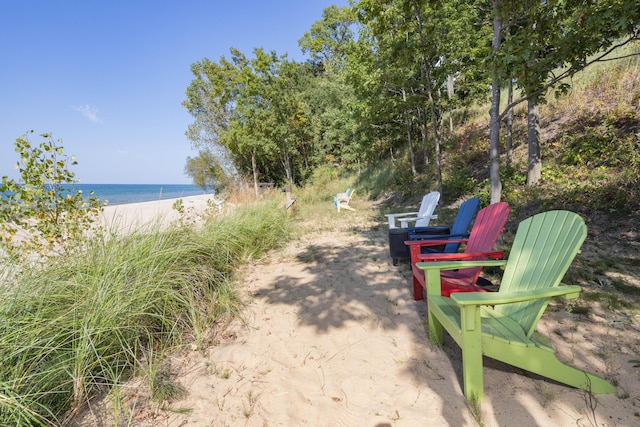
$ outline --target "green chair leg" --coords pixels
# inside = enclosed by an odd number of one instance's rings
[[[463,374],[464,393],[467,400],[472,401],[482,402],[484,396],[483,389],[483,360],[482,335],[480,319],[480,308],[475,306],[464,307],[461,311],[461,323],[463,330],[460,345],[462,352]]]

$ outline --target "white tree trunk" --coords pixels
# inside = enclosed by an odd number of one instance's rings
[[[500,83],[495,74],[492,77],[492,97],[490,111],[490,186],[491,204],[500,202],[502,185],[499,174],[499,147],[500,125],[499,113],[500,101]],[[499,0],[494,0],[493,4],[494,14],[494,31],[492,41],[492,49],[494,52],[500,48],[500,38],[502,27],[502,22],[499,16]]]
[[[258,174],[256,158],[256,151],[257,150],[253,149],[251,154],[252,170],[253,172],[254,188],[256,196],[260,195],[259,189]]]
[[[542,165],[540,153],[540,131],[537,99],[533,97],[528,99],[528,135],[527,139],[528,145],[528,164],[527,185],[530,186],[536,185],[541,179],[541,169]]]

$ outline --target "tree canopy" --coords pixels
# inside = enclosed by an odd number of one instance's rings
[[[194,77],[186,92],[185,107],[194,118],[186,133],[196,148],[224,154],[240,173],[252,177],[257,190],[258,181],[304,184],[316,168],[327,164],[351,167],[406,155],[413,175],[432,170],[442,186],[440,161],[458,124],[453,111],[467,109],[475,102],[488,102],[492,95],[491,179],[494,193],[491,200],[499,200],[499,135],[502,119],[509,109],[526,100],[532,107],[545,100],[549,87],[561,92],[568,88],[567,79],[614,47],[639,39],[640,9],[633,0],[554,0],[534,2],[507,0],[449,0],[435,1],[401,0],[352,0],[349,7],[329,6],[298,42],[310,59],[302,63],[289,60],[286,56],[256,48],[250,57],[233,48],[216,62],[205,58],[191,66]],[[499,92],[511,80],[521,96],[500,112]]]

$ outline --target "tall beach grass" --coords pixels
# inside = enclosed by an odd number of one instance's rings
[[[289,224],[284,210],[278,206],[279,199],[239,208],[231,215],[208,221],[202,227],[184,226],[147,228],[127,234],[92,239],[87,250],[51,259],[46,266],[19,265],[18,272],[1,276],[3,296],[0,302],[0,419],[3,425],[60,425],[94,396],[120,384],[138,370],[148,371],[151,356],[182,344],[201,345],[211,338],[216,326],[229,315],[237,314],[241,302],[233,285],[233,273],[250,259],[282,244],[288,236]]]

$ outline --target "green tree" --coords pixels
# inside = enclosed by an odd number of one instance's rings
[[[526,101],[528,105],[528,166],[527,183],[534,186],[541,178],[541,158],[538,104],[545,103],[548,89],[556,87],[556,94],[565,92],[570,86],[565,80],[594,62],[613,59],[608,55],[616,48],[640,38],[640,9],[636,0],[579,0],[573,1],[549,0],[542,2],[505,2],[501,12],[506,22],[502,46],[494,52],[493,63],[496,70],[504,80],[515,76],[517,85],[523,94],[521,98],[511,102],[500,116],[504,116],[517,104]]]
[[[231,49],[231,59],[221,58],[218,64],[206,59],[192,66],[195,77],[187,91],[187,99],[183,104],[195,118],[187,133],[197,147],[224,147],[238,171],[252,176],[257,193],[259,180],[281,183],[304,182],[319,162],[319,146],[324,130],[313,126],[310,116],[319,110],[309,104],[319,98],[312,94],[317,88],[316,81],[321,78],[310,63],[302,64],[287,60],[286,56],[277,56],[275,52],[266,52],[261,49],[255,49],[253,58],[249,58],[236,49]]]
[[[265,131],[268,127],[265,114],[268,110],[268,105],[260,94],[262,81],[252,67],[251,63],[241,51],[232,48],[230,61],[223,56],[217,63],[206,58],[192,65],[191,69],[195,77],[187,89],[187,98],[182,104],[195,119],[188,129],[186,134],[196,148],[214,149],[226,152],[237,169],[244,173],[252,173],[257,191],[260,172],[260,164],[271,163],[268,159],[274,148],[266,138]],[[264,52],[260,49],[258,53],[264,59]]]
[[[359,21],[362,26],[350,66],[351,80],[356,86],[359,96],[367,100],[367,112],[379,138],[384,141],[378,146],[389,145],[388,149],[392,153],[397,144],[406,143],[411,169],[416,175],[421,164],[416,160],[418,149],[424,153],[422,164],[426,167],[434,158],[438,185],[442,188],[441,161],[441,148],[443,140],[443,111],[463,102],[469,103],[478,92],[482,80],[486,81],[486,73],[477,72],[481,59],[486,56],[487,32],[478,22],[487,13],[472,3],[456,0],[423,2],[415,0],[361,0],[352,4]],[[456,85],[459,96],[455,96]],[[450,119],[450,130],[454,122]]]
[[[213,189],[217,193],[222,191],[230,184],[231,180],[230,174],[226,173],[223,167],[219,161],[209,149],[202,149],[196,157],[188,157],[186,162],[185,173],[192,178],[194,185],[200,187],[204,190]]]
[[[305,32],[303,36],[298,43],[304,53],[310,53],[313,62],[322,63],[324,67],[329,66],[339,67],[343,65],[349,52],[349,45],[353,42],[354,36],[353,25],[355,21],[355,17],[352,9],[345,7],[340,8],[334,5],[324,8],[322,19],[313,24],[308,32]]]
[[[33,146],[26,135],[15,140],[15,151],[21,156],[16,166],[20,174],[20,179],[16,181],[3,175],[0,192],[3,196],[0,200],[0,242],[5,249],[12,251],[20,249],[39,252],[48,256],[52,250],[72,250],[98,218],[104,204],[90,192],[89,198],[85,198],[81,190],[73,188],[73,184],[78,182],[69,167],[77,165],[75,158],[66,156],[61,140],[55,141],[50,134],[41,134],[44,139],[38,146]]]

